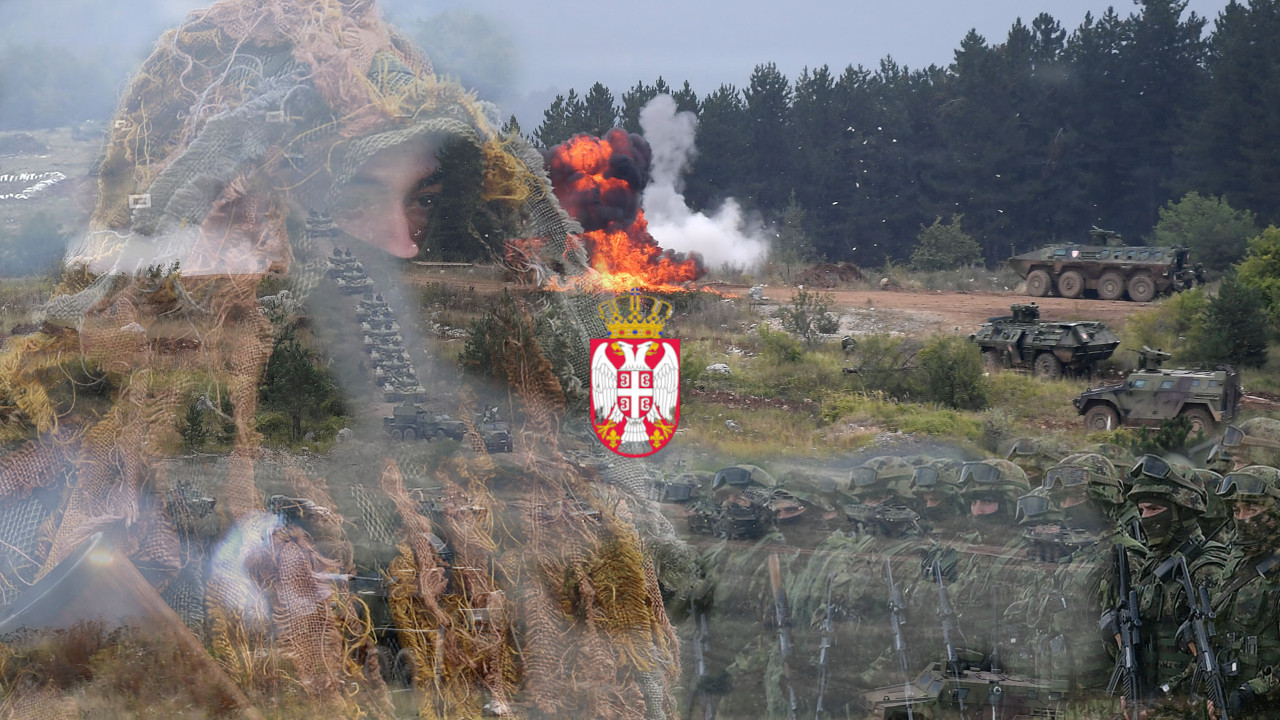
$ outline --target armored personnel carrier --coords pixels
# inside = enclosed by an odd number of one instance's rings
[[[1096,291],[1098,298],[1105,300],[1122,300],[1126,295],[1134,302],[1147,302],[1162,294],[1188,289],[1203,281],[1202,270],[1190,263],[1188,249],[1176,246],[1152,247],[1123,245],[1119,234],[1095,228],[1090,232],[1093,245],[1056,245],[1013,256],[1007,264],[1026,280],[1026,293],[1034,297],[1043,297],[1055,293],[1066,298],[1080,298],[1088,291]]]
[[[988,368],[1013,368],[1029,370],[1038,377],[1057,378],[1064,374],[1091,375],[1097,364],[1111,356],[1120,342],[1118,337],[1101,322],[1064,322],[1040,321],[1040,310],[1035,303],[1011,305],[1012,315],[992,318],[969,337],[981,348]]]
[[[465,424],[448,416],[431,413],[410,401],[394,406],[392,417],[383,417],[384,429],[396,440],[408,440],[442,438],[446,437],[461,440],[465,433]]]
[[[1111,430],[1121,426],[1145,425],[1158,426],[1161,421],[1180,416],[1188,417],[1193,434],[1210,432],[1216,424],[1233,420],[1238,415],[1241,393],[1238,372],[1227,364],[1203,369],[1163,368],[1162,363],[1170,358],[1169,353],[1145,347],[1139,353],[1141,365],[1120,384],[1088,389],[1072,401],[1089,430]]]

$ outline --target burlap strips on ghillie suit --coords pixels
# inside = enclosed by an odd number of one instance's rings
[[[35,333],[11,337],[0,351],[0,441],[8,444],[0,462],[0,602],[48,572],[97,530],[123,529],[123,551],[206,644],[226,674],[256,701],[274,693],[321,705],[326,715],[389,717],[393,711],[381,677],[388,659],[369,607],[348,587],[348,577],[373,572],[386,579],[395,643],[418,691],[423,717],[473,717],[482,712],[591,717],[666,717],[673,711],[668,689],[678,676],[676,638],[664,611],[652,552],[681,555],[668,525],[632,493],[643,489],[645,470],[635,463],[616,463],[603,480],[563,460],[557,444],[567,390],[582,392],[588,338],[604,336],[574,223],[555,202],[538,151],[495,130],[494,112],[455,84],[435,77],[429,61],[384,23],[370,0],[227,0],[197,13],[161,38],[119,104],[98,170],[100,197],[89,228]],[[480,159],[479,192],[486,211],[507,222],[521,252],[489,247],[497,259],[516,258],[525,276],[573,278],[580,291],[553,294],[529,312],[555,311],[553,331],[576,347],[571,367],[553,368],[539,347],[553,338],[519,338],[502,358],[522,423],[513,434],[529,461],[518,479],[497,468],[477,441],[473,452],[439,467],[422,467],[401,451],[385,451],[381,476],[352,487],[328,487],[315,466],[264,455],[255,425],[259,389],[277,330],[257,302],[265,278],[305,301],[321,280],[334,240],[297,229],[305,216],[329,217],[347,182],[375,153],[419,140],[463,143]],[[201,394],[229,410],[234,439],[230,456],[172,459],[182,412]],[[75,685],[17,669],[23,660],[5,649],[0,666],[7,711],[38,706],[53,717],[74,703]],[[358,567],[349,530],[397,549],[385,566]],[[411,489],[429,481],[445,488],[438,515],[431,515]],[[267,488],[309,501],[290,509],[266,506]],[[447,563],[430,538],[444,538],[453,556]],[[469,421],[474,400],[463,394],[459,416]]]

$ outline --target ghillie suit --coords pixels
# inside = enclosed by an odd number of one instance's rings
[[[254,698],[293,697],[340,716],[391,715],[382,676],[392,660],[411,677],[423,716],[452,717],[496,713],[659,718],[671,713],[668,685],[679,675],[674,636],[663,607],[653,553],[663,553],[668,577],[687,561],[663,520],[637,499],[646,472],[635,463],[617,463],[603,479],[563,460],[558,443],[566,402],[585,385],[588,338],[606,336],[574,224],[555,201],[539,155],[517,136],[501,136],[490,108],[432,73],[430,62],[382,21],[372,0],[228,0],[196,13],[161,39],[120,102],[98,170],[99,200],[88,231],[34,332],[9,338],[0,353],[0,439],[12,450],[0,458],[1,601],[56,566],[96,530],[119,529],[126,553],[194,630],[202,634],[227,674]],[[326,484],[324,464],[268,456],[256,425],[260,385],[283,329],[300,325],[290,312],[268,314],[264,288],[285,286],[299,304],[319,293],[327,259],[340,244],[364,247],[332,226],[369,159],[427,144],[438,149],[441,212],[413,233],[416,244],[447,222],[492,241],[486,249],[527,276],[579,289],[529,300],[497,360],[522,420],[513,434],[524,468],[499,466],[489,458],[471,417],[478,400],[464,389],[458,399],[472,453],[429,466],[407,449],[381,449],[381,476],[342,487]],[[165,461],[178,445],[182,413],[200,398],[225,416],[232,452],[215,460]],[[21,672],[22,659],[6,658],[0,681],[15,699],[71,695],[75,688]],[[351,583],[370,573],[386,595],[390,626],[383,629]],[[556,342],[575,350],[556,367],[543,350]],[[427,509],[420,486],[442,487],[443,499]],[[529,316],[554,316],[535,337]],[[367,546],[392,549],[369,565]]]

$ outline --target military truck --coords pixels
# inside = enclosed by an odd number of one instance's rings
[[[1089,430],[1111,430],[1121,426],[1147,425],[1157,426],[1164,420],[1184,415],[1190,422],[1192,434],[1210,432],[1216,424],[1231,421],[1237,416],[1242,395],[1238,372],[1228,365],[1217,365],[1212,368],[1163,368],[1162,364],[1169,359],[1170,353],[1145,347],[1139,353],[1140,367],[1128,375],[1123,383],[1088,389],[1072,401]]]
[[[1202,269],[1191,264],[1188,249],[1176,246],[1125,246],[1117,233],[1096,228],[1090,232],[1093,245],[1055,245],[1011,257],[1007,264],[1026,280],[1026,293],[1034,297],[1043,297],[1055,293],[1066,298],[1080,298],[1088,291],[1096,291],[1098,299],[1121,300],[1127,295],[1134,302],[1147,302],[1162,294],[1188,289],[1203,281]]]
[[[411,402],[404,402],[394,407],[392,416],[383,418],[384,428],[394,440],[405,440],[447,438],[461,440],[466,432],[465,424],[460,421],[453,420],[449,416],[432,413]]]
[[[1070,322],[1040,321],[1040,309],[1035,303],[1011,305],[1012,315],[991,318],[968,337],[981,348],[986,365],[990,369],[1013,368],[1031,371],[1035,376],[1055,379],[1063,375],[1092,375],[1098,363],[1111,357],[1119,343],[1119,338],[1102,323],[1089,321]]]

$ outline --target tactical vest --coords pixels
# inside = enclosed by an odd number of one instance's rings
[[[1223,592],[1213,599],[1218,637],[1222,644],[1219,659],[1231,689],[1246,683],[1259,696],[1256,703],[1245,712],[1248,717],[1280,717],[1280,709],[1271,709],[1280,679],[1274,674],[1280,671],[1280,558],[1274,557],[1259,563],[1250,558],[1235,558],[1224,574],[1228,579],[1222,586]]]

